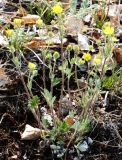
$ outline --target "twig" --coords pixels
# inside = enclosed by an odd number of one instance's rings
[[[22,82],[25,90],[29,99],[31,99],[32,95],[33,97],[32,93],[29,93],[29,91],[27,87],[21,72],[20,68],[18,66],[18,69],[20,76]]]
[[[45,89],[46,87],[46,81],[45,76],[46,78],[45,73],[45,65],[43,65],[43,84]],[[43,55],[43,61],[45,64],[45,59]]]
[[[105,95],[103,106],[104,108],[107,104],[107,99],[109,91],[107,91]]]
[[[69,142],[68,142],[66,151],[65,155],[65,159],[63,160],[68,160],[66,158],[68,149],[71,143],[74,139],[77,132],[77,129],[75,129],[75,130]]]
[[[31,48],[27,47],[26,48],[32,52],[38,59],[42,64],[48,68],[48,67],[40,58],[36,53],[37,52],[34,52]]]
[[[98,143],[102,145],[105,145],[105,147],[107,142],[108,144],[110,141],[105,142],[107,141],[102,142],[94,140],[94,142]],[[120,148],[118,149],[122,148],[122,146],[115,146],[107,144],[108,147],[116,148]]]
[[[62,71],[62,79],[61,92],[61,101],[63,97],[64,85],[64,71]],[[62,65],[64,60],[63,46],[63,39],[61,37],[61,55]]]
[[[114,96],[121,100],[122,100],[122,97],[120,97],[115,94]]]

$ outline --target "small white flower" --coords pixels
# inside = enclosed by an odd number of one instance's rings
[[[52,127],[53,123],[52,118],[49,114],[45,113],[44,114],[44,119],[48,121],[48,122]]]

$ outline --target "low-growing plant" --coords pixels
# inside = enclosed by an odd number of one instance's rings
[[[42,33],[40,35],[40,30],[46,29],[47,35],[43,34],[48,37],[50,42],[47,45],[45,41],[45,47],[39,45],[38,53],[27,47],[30,51],[34,54],[41,64],[38,69],[37,61],[35,59],[28,62],[25,57],[24,52],[25,43],[30,39],[34,33],[29,38],[29,28],[26,32],[21,25],[21,19],[14,19],[14,29],[6,29],[5,33],[7,37],[8,42],[7,47],[11,53],[13,62],[19,72],[20,77],[28,97],[28,106],[32,112],[37,122],[40,129],[44,129],[48,131],[46,135],[42,136],[43,139],[50,139],[52,144],[52,151],[59,155],[58,149],[62,143],[65,147],[65,148],[60,155],[60,157],[66,157],[67,152],[69,147],[74,143],[74,147],[77,149],[83,137],[90,129],[90,120],[93,110],[94,105],[97,100],[103,89],[108,90],[111,92],[119,92],[122,88],[121,81],[122,83],[122,69],[116,70],[116,64],[113,59],[113,49],[115,45],[116,38],[114,33],[115,29],[110,22],[105,22],[106,17],[105,10],[105,3],[102,7],[103,17],[99,19],[97,10],[95,13],[96,26],[101,29],[101,33],[103,38],[99,40],[99,45],[97,42],[99,53],[93,56],[94,45],[89,46],[90,50],[82,50],[82,47],[78,44],[70,44],[64,47],[63,40],[66,34],[65,21],[66,16],[62,5],[60,2],[54,1],[50,4],[46,3],[49,1],[44,1],[39,3],[40,6],[43,2],[43,8],[38,7],[38,2],[36,5],[38,14],[40,17],[36,22],[34,27],[39,30],[38,34],[39,38],[44,38]],[[71,12],[78,17],[82,17],[89,9],[89,0],[83,0],[81,7],[78,12],[76,8],[77,2],[75,0],[71,2]],[[33,83],[36,77],[40,76],[40,72],[41,70],[42,84],[43,87],[40,94],[34,92],[33,87]],[[49,11],[49,15],[53,16],[53,21],[51,22],[51,26],[46,26],[44,19],[44,14]],[[59,42],[58,49],[53,48],[51,44],[51,38],[56,36],[55,35],[59,36]],[[26,81],[22,71],[22,63],[23,59],[27,63]],[[68,112],[65,117],[60,111],[63,107],[67,109]],[[106,72],[110,69],[112,73],[111,76],[106,76]],[[60,98],[56,95],[54,91],[55,87],[57,87],[57,92],[59,92]],[[42,106],[40,106],[41,100],[39,100],[43,98]],[[56,27],[56,35],[53,31]],[[81,70],[85,66],[87,70]]]
[[[24,28],[16,27],[18,28],[13,29],[15,30],[11,29],[13,30],[7,29],[5,32],[8,37],[8,43],[7,47],[9,50],[9,51],[13,53],[14,52],[18,53],[23,50],[25,43],[31,39],[32,39],[33,35],[31,38],[29,34],[28,35],[29,31],[26,33],[25,34]]]

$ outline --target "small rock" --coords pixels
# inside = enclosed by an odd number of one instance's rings
[[[87,151],[89,147],[86,141],[83,141],[78,147],[78,149],[82,152],[86,152]]]
[[[88,39],[85,35],[79,34],[78,35],[78,44],[81,45],[83,51],[84,50],[89,50],[89,46]]]
[[[87,72],[88,68],[88,64],[86,63],[78,66],[79,67],[81,72]]]
[[[93,140],[89,137],[87,137],[87,141],[88,145],[91,145],[93,142]]]
[[[16,155],[12,156],[9,158],[12,160],[17,160],[18,158],[18,156]]]
[[[92,16],[93,15],[89,14],[87,15],[86,15],[83,19],[85,23],[90,23]]]
[[[39,138],[41,135],[41,130],[39,128],[35,128],[27,124],[25,127],[25,131],[22,133],[21,138],[23,140],[31,140]]]

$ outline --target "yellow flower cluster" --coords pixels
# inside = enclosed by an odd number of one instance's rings
[[[14,21],[13,21],[16,27],[20,27],[22,23],[22,20],[21,19],[15,18]]]
[[[85,61],[90,61],[91,59],[91,54],[89,53],[84,53],[83,58]]]
[[[54,14],[61,14],[63,10],[62,5],[61,7],[61,3],[58,3],[52,7],[52,10]]]
[[[13,29],[9,29],[5,30],[5,33],[7,37],[11,37],[13,35],[14,31]]]
[[[28,65],[29,70],[32,71],[36,69],[36,64],[35,64],[31,62],[29,62]]]
[[[103,29],[102,30],[105,35],[110,35],[110,36],[114,34],[114,27],[111,26],[110,22],[106,22],[105,24],[104,22]]]

